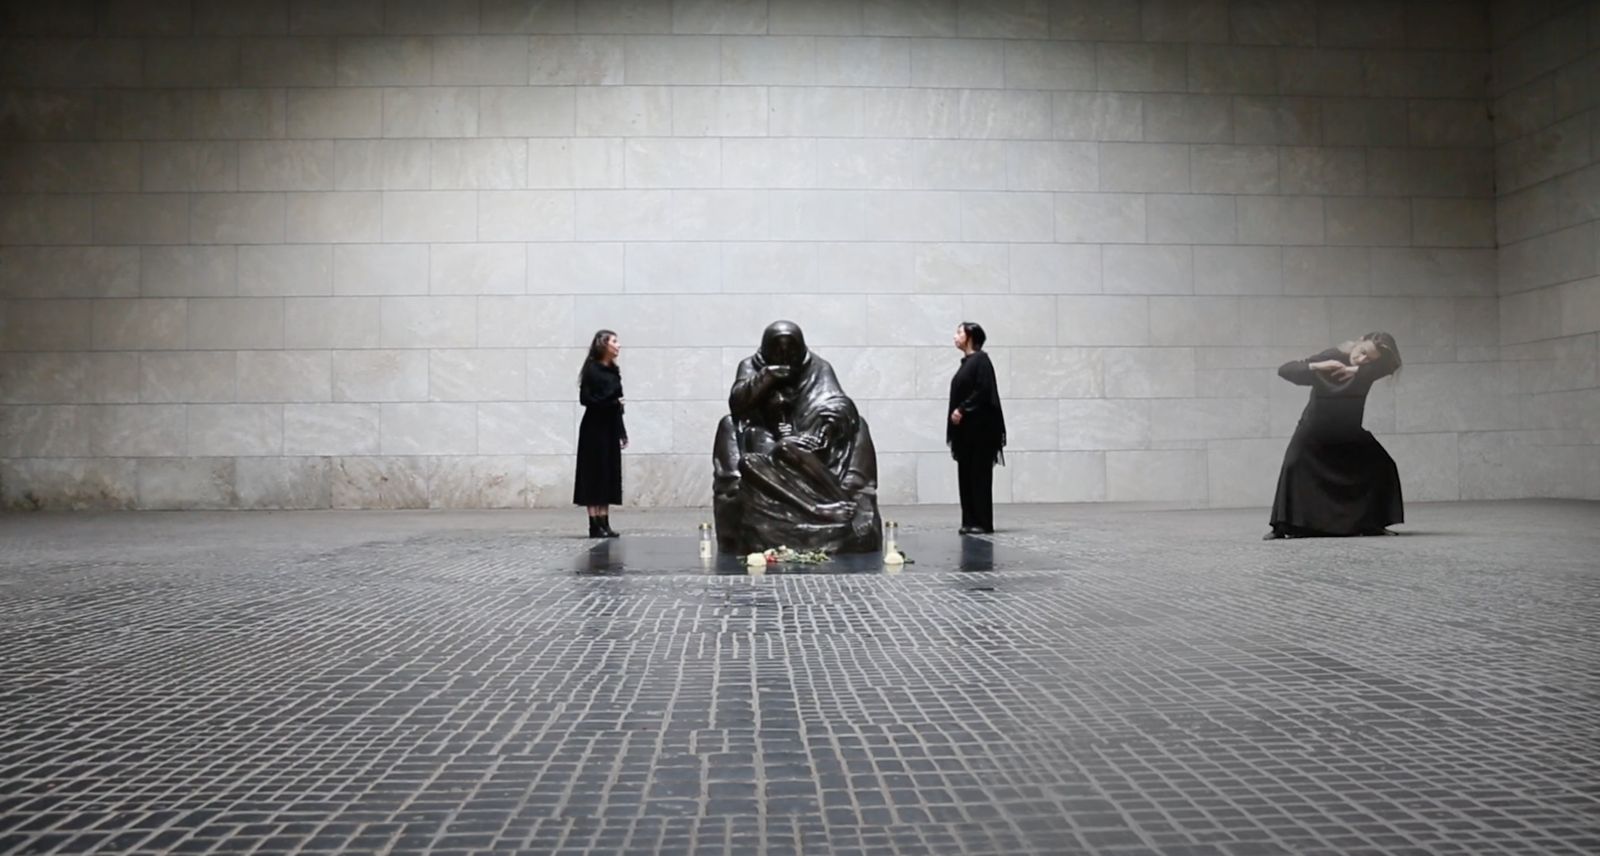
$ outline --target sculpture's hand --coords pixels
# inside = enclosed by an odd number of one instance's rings
[[[761,380],[764,385],[769,387],[780,381],[786,380],[792,376],[793,370],[791,366],[775,364],[776,365],[768,365],[761,369]]]
[[[776,457],[795,466],[799,466],[803,464],[800,458],[801,453],[813,453],[821,447],[820,440],[812,435],[790,435],[781,437],[777,444]]]

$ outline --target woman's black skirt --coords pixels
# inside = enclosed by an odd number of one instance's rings
[[[620,422],[615,412],[607,412],[598,408],[587,408],[581,422],[578,437],[574,495],[573,504],[583,506],[617,505],[622,503],[622,467]]]
[[[1271,519],[1273,528],[1291,535],[1355,535],[1380,533],[1387,525],[1403,522],[1403,500],[1398,470],[1392,458],[1372,434],[1364,430],[1350,437],[1322,438],[1301,427],[1292,438],[1282,463]]]

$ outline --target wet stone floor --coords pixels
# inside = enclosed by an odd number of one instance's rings
[[[951,509],[905,509],[900,541],[914,561],[890,574],[874,556],[750,575],[737,557],[698,559],[692,513],[616,513],[620,541],[578,539],[572,514],[551,512],[57,515],[0,515],[0,853],[1119,854],[1600,853],[1600,504],[1531,502],[1415,506],[1403,537],[1261,543],[1261,513],[1058,507],[1003,508],[998,535],[963,539],[950,532]]]

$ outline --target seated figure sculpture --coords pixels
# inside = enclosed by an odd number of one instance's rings
[[[714,512],[720,550],[750,553],[779,546],[833,552],[864,552],[880,549],[882,536],[876,497],[876,453],[867,424],[842,388],[829,362],[809,352],[799,325],[779,320],[765,330],[759,352],[740,362],[729,398],[730,414],[720,420],[714,444]]]

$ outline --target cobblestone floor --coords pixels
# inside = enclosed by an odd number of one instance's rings
[[[597,563],[571,512],[54,515],[0,516],[0,853],[732,853],[775,854],[1072,853],[1245,854],[1600,853],[1600,503],[1413,505],[1405,537],[1261,543],[1263,513],[1055,506],[1001,509],[1002,532],[957,556],[949,508],[896,511],[913,563],[899,573],[715,575],[660,557],[692,549],[697,513],[616,513],[623,559]]]

